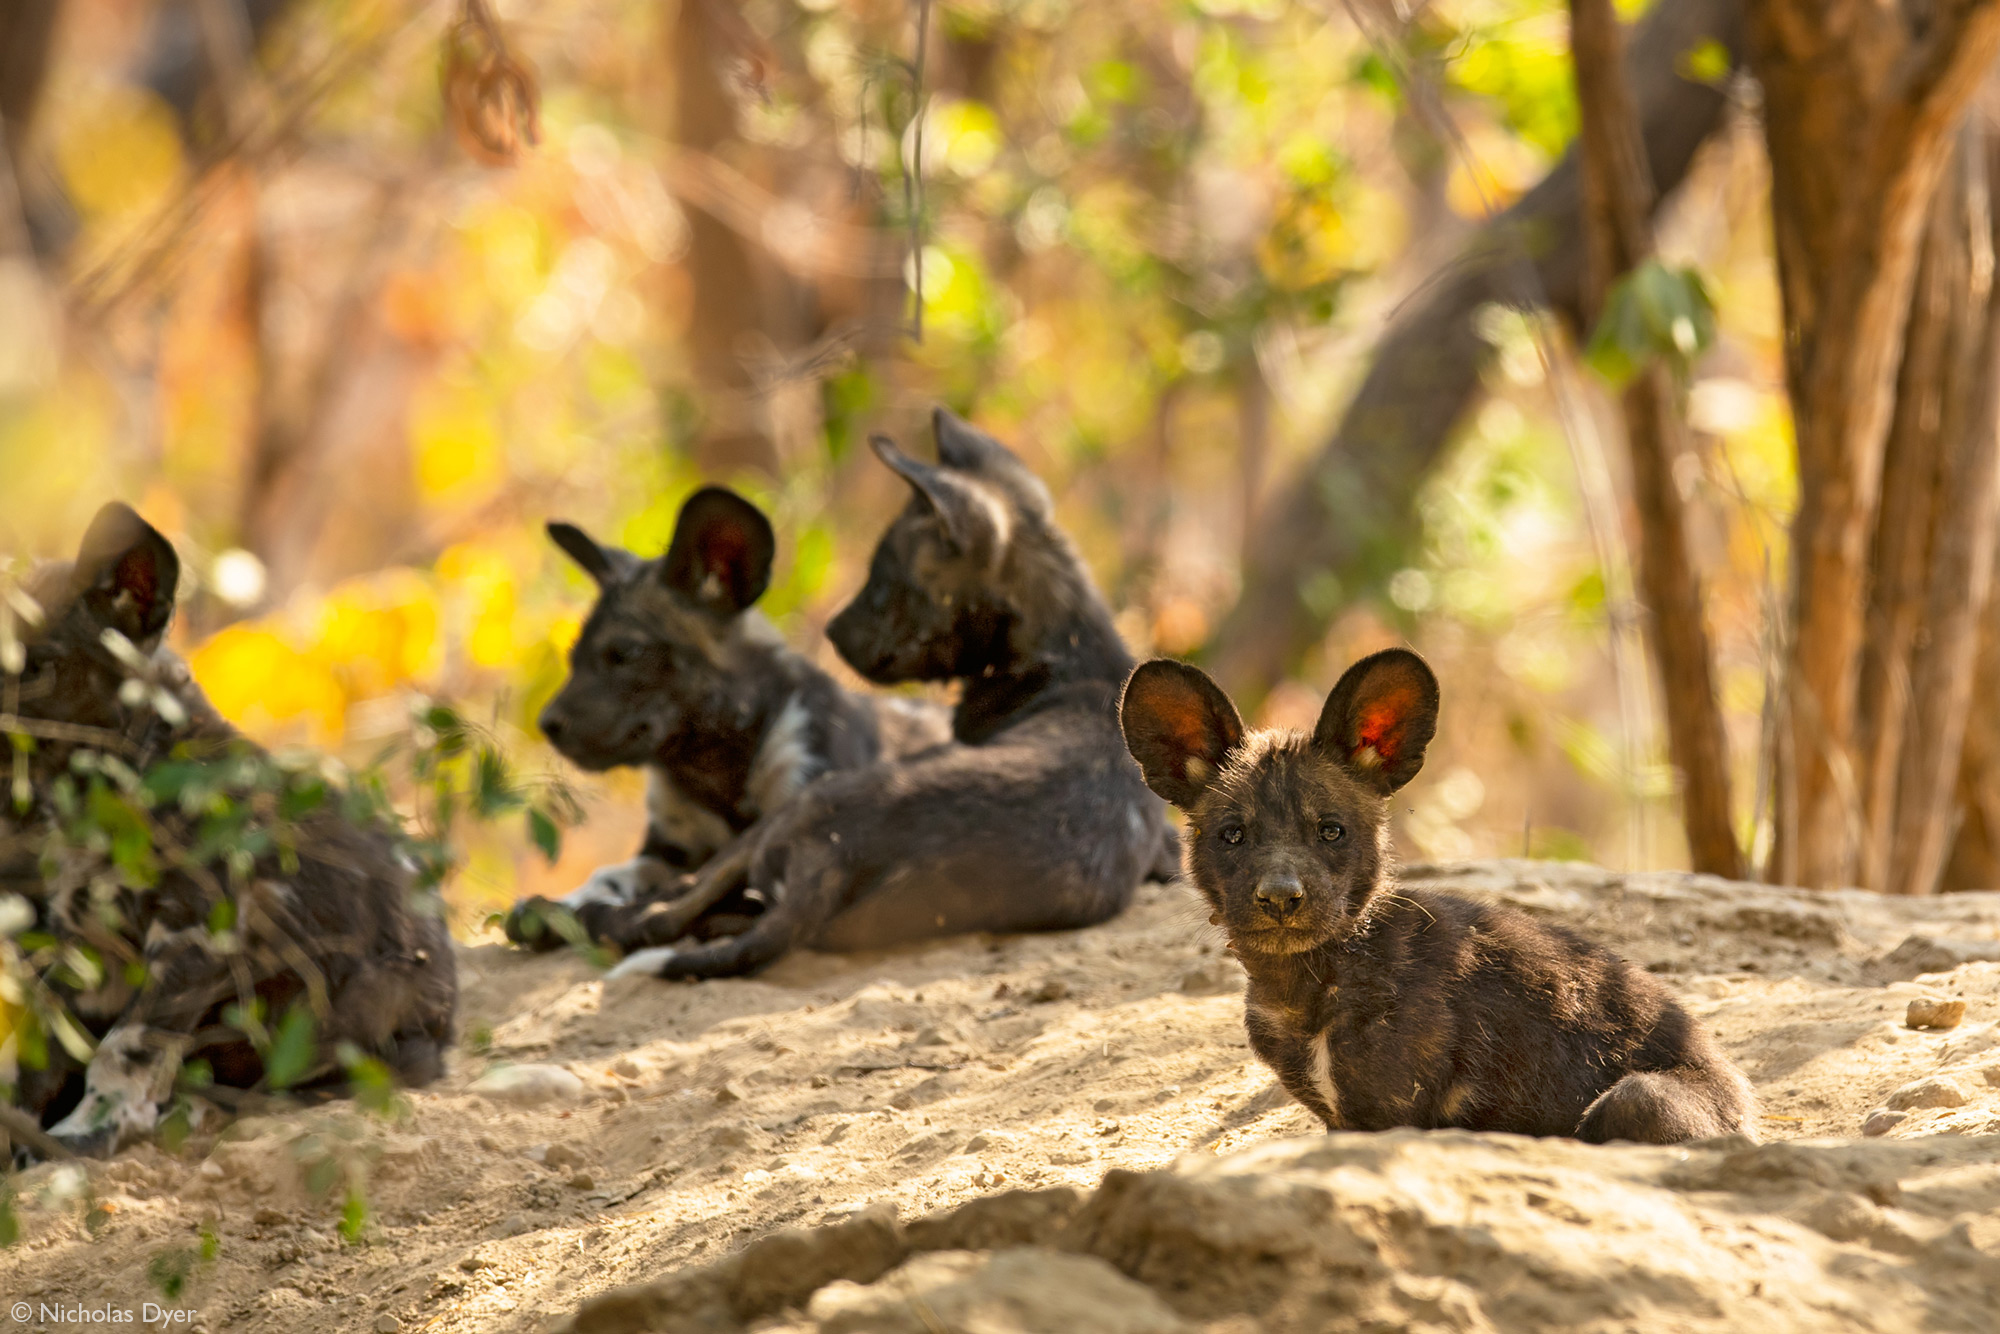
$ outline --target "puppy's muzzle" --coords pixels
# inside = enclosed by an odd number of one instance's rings
[[[1301,880],[1296,874],[1289,872],[1269,874],[1259,881],[1253,896],[1258,908],[1274,921],[1284,922],[1294,914],[1303,902],[1305,895]]]

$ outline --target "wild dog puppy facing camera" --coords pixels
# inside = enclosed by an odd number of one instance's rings
[[[749,837],[749,883],[773,901],[756,925],[730,940],[636,952],[614,971],[684,979],[743,973],[766,966],[796,945],[839,951],[870,949],[961,933],[1066,930],[1097,924],[1121,912],[1148,874],[1172,874],[1172,829],[1122,747],[1115,702],[1132,662],[1086,567],[1055,521],[1047,489],[1009,449],[945,411],[934,416],[939,462],[922,463],[878,436],[875,453],[910,486],[910,499],[877,544],[866,585],[829,625],[829,637],[848,664],[875,682],[962,681],[950,743],[904,759],[826,775]]]
[[[570,677],[539,719],[543,734],[561,754],[588,771],[643,765],[648,774],[648,832],[636,858],[601,869],[555,906],[574,914],[585,933],[629,951],[691,935],[703,939],[740,932],[769,905],[762,892],[746,889],[740,860],[728,855],[744,832],[823,775],[937,745],[950,735],[943,708],[901,698],[854,696],[787,646],[753,606],[769,584],[777,542],[769,520],[751,502],[722,487],[698,490],[682,507],[668,551],[652,561],[596,541],[571,523],[550,523],[549,536],[598,584],[599,596],[570,655]],[[511,940],[540,949],[560,945],[549,900],[531,899],[517,905],[505,925]]]
[[[1417,774],[1436,725],[1439,689],[1430,668],[1413,652],[1389,649],[1353,664],[1333,690],[1312,733],[1287,730],[1246,731],[1233,704],[1207,675],[1189,665],[1158,659],[1137,668],[1122,694],[1121,719],[1127,743],[1153,790],[1186,813],[1185,866],[1248,973],[1246,1026],[1252,1048],[1294,1096],[1333,1130],[1444,1127],[1667,1144],[1734,1133],[1755,1137],[1751,1086],[1657,979],[1581,937],[1508,908],[1396,885],[1389,835],[1389,797]]]
[[[270,1029],[295,1012],[312,1017],[286,1086],[339,1091],[354,1052],[380,1060],[406,1085],[435,1079],[452,1040],[457,993],[454,953],[436,893],[419,891],[387,825],[351,815],[340,800],[238,783],[231,775],[273,773],[277,763],[219,718],[165,640],[181,566],[168,540],[122,503],[101,509],[73,562],[38,566],[23,586],[40,617],[25,624],[16,661],[0,664],[0,709],[27,773],[27,799],[0,806],[0,889],[16,895],[64,961],[41,979],[95,1042],[86,1064],[51,1040],[44,1065],[0,1072],[18,1105],[74,1151],[110,1151],[153,1130],[184,1069],[206,1067],[211,1100],[230,1106],[225,1090],[266,1087]],[[79,808],[121,811],[119,844],[72,833]],[[204,855],[237,822],[263,838]],[[266,806],[292,810],[281,831],[257,827]]]

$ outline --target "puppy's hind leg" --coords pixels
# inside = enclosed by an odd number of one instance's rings
[[[1592,1102],[1581,1118],[1576,1136],[1587,1143],[1606,1143],[1617,1140],[1654,1144],[1670,1144],[1735,1134],[1756,1138],[1753,1098],[1747,1084],[1737,1072],[1686,1068],[1663,1071],[1635,1071],[1624,1076]]]
[[[674,943],[686,935],[704,913],[746,883],[754,845],[747,834],[705,866],[688,887],[675,897],[631,904],[593,932],[595,938],[614,945],[627,954]]]

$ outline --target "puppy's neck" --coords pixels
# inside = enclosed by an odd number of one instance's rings
[[[1051,695],[1078,684],[1101,684],[1115,691],[1134,665],[1102,600],[1086,582],[1064,581],[1072,585],[1004,615],[981,655],[960,665],[965,687],[954,716],[954,732],[961,742],[977,742],[1047,703]]]

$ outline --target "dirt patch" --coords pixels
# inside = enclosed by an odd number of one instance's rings
[[[870,957],[793,956],[759,978],[689,985],[602,978],[571,955],[528,957],[488,943],[462,949],[468,1042],[439,1087],[410,1096],[408,1118],[388,1125],[344,1105],[200,1130],[178,1155],[146,1147],[80,1172],[46,1165],[21,1175],[23,1238],[0,1256],[0,1295],[58,1303],[155,1301],[177,1271],[203,1328],[301,1334],[370,1329],[386,1315],[403,1331],[553,1330],[613,1292],[638,1313],[624,1328],[666,1327],[655,1284],[690,1284],[675,1301],[722,1329],[904,1329],[1056,1330],[1062,1310],[1120,1312],[1104,1329],[1304,1329],[1349,1322],[1443,1329],[1953,1328],[2000,1253],[1999,1169],[2000,1047],[2000,894],[1920,901],[1800,894],[1679,875],[1618,876],[1590,867],[1508,862],[1410,870],[1413,881],[1506,899],[1599,936],[1673,983],[1759,1087],[1766,1138],[1837,1137],[1849,1142],[1664,1151],[1450,1134],[1323,1137],[1248,1053],[1241,1029],[1241,977],[1183,886],[1151,886],[1119,922],[1071,935],[957,941]],[[1908,1003],[1922,996],[1968,1003],[1955,1029],[1908,1029]],[[339,1235],[345,1181],[363,1181],[371,1215],[358,1246]]]

